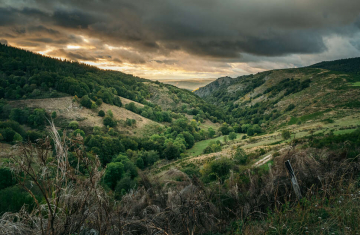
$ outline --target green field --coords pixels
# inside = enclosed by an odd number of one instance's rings
[[[203,152],[203,151],[208,145],[211,141],[215,141],[219,140],[223,143],[224,136],[221,136],[211,139],[200,141],[196,143],[195,144],[192,148],[187,150],[185,153],[190,155],[193,156],[201,155]],[[242,139],[240,138],[244,135],[239,133],[238,132],[236,141],[237,140]]]
[[[353,86],[360,86],[360,82],[356,82],[351,85]]]

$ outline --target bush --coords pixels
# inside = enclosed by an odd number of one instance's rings
[[[213,138],[215,135],[216,134],[214,129],[210,127],[209,126],[208,131],[209,138]]]
[[[13,187],[8,187],[2,190],[0,190],[0,215],[4,213],[5,212],[18,212],[24,205],[28,205],[30,207],[29,210],[34,206],[34,201],[30,194],[21,188],[17,186],[11,186]]]
[[[235,163],[242,165],[246,165],[248,162],[248,157],[246,153],[242,148],[238,147],[234,155],[234,159]]]
[[[73,136],[77,136],[79,133],[81,137],[82,136],[84,139],[85,137],[85,132],[83,130],[77,129],[73,132]]]
[[[51,118],[54,119],[58,116],[57,115],[56,111],[53,111],[51,115]]]
[[[122,107],[122,103],[119,97],[118,96],[114,96],[113,102],[114,104],[115,105],[119,107]]]
[[[204,181],[207,182],[213,181],[219,179],[222,184],[229,176],[230,170],[232,168],[233,164],[233,163],[230,159],[226,158],[222,158],[215,160],[205,165],[201,172]]]
[[[141,169],[144,169],[145,168],[143,159],[140,157],[138,157],[136,161],[136,166]]]
[[[199,177],[201,176],[200,171],[198,166],[197,168],[197,166],[193,164],[189,164],[189,165],[181,169],[181,171],[185,173],[191,178],[195,177]]]
[[[92,105],[92,101],[91,100],[88,96],[89,95],[84,95],[86,96],[83,96],[80,102],[81,105],[85,107],[90,109]]]
[[[281,134],[283,139],[286,140],[291,138],[291,132],[288,130],[283,130]]]
[[[292,104],[288,105],[288,106],[285,110],[286,112],[289,111],[293,110],[296,106],[293,104]]]
[[[203,151],[204,154],[207,154],[221,151],[222,150],[221,146],[220,141],[211,141],[208,145]]]
[[[104,180],[105,184],[109,186],[112,190],[114,190],[118,180],[119,180],[123,177],[124,173],[124,165],[120,162],[113,162],[108,164],[107,165],[104,178]]]
[[[105,112],[102,110],[101,109],[98,113],[98,116],[103,117],[105,116]]]
[[[0,132],[3,137],[4,141],[8,142],[12,142],[14,139],[14,135],[15,137],[16,132],[9,127],[8,127],[4,129],[0,129]]]
[[[221,127],[220,126],[219,130],[223,135],[228,135],[230,131],[229,126],[227,123],[223,123]]]
[[[11,171],[7,168],[0,168],[0,190],[1,190],[14,185],[16,184],[16,182],[12,175]]]
[[[96,104],[97,106],[101,106],[103,102],[101,98],[100,98],[96,100]]]
[[[13,136],[13,141],[20,142],[24,141],[23,140],[22,136],[18,133],[15,133],[14,138]]]
[[[114,127],[115,127],[117,123],[116,122],[116,121],[112,119],[112,118],[108,116],[109,117],[105,117],[103,121],[103,123],[105,126]]]
[[[127,176],[118,181],[115,190],[115,199],[120,200],[122,197],[124,195],[130,191],[130,190],[135,188],[137,183],[128,176]]]
[[[163,152],[164,155],[166,159],[170,160],[179,158],[180,156],[180,152],[179,147],[175,146],[173,143],[169,142],[166,146],[166,147]]]
[[[186,146],[188,150],[189,149],[193,147],[195,143],[195,140],[193,135],[192,135],[188,132],[182,132],[181,134],[183,135],[186,142]]]
[[[229,139],[231,140],[235,140],[237,137],[236,133],[235,132],[231,132],[229,135]]]
[[[79,123],[76,121],[71,121],[68,126],[69,128],[74,130],[79,128]]]
[[[34,143],[39,139],[43,138],[42,137],[42,134],[38,132],[34,131],[28,131],[26,134],[28,140],[29,140]]]

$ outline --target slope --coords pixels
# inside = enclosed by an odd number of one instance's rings
[[[357,73],[360,71],[359,66],[359,58],[328,62],[324,62],[305,68],[288,69],[268,71],[256,74],[227,79],[227,83],[222,83],[214,82],[194,92],[207,101],[218,105],[227,110],[233,121],[242,124],[257,124],[265,128],[269,128],[273,130],[280,126],[296,124],[320,119],[325,121],[334,118],[342,117],[358,111],[360,107],[360,92],[359,87],[355,85],[360,79]]]

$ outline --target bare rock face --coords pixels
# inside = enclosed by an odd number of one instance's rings
[[[233,78],[227,76],[225,77],[221,77],[214,81],[210,83],[203,87],[200,87],[198,90],[194,91],[195,94],[202,98],[208,96],[212,93],[212,91],[222,86],[226,86],[230,85],[233,80]]]

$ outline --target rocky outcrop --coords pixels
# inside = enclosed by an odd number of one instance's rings
[[[195,94],[202,98],[203,98],[210,95],[213,91],[222,86],[227,86],[231,84],[233,82],[233,78],[227,76],[225,77],[221,77],[214,81],[210,83],[203,87],[200,87],[198,90],[194,91]]]

